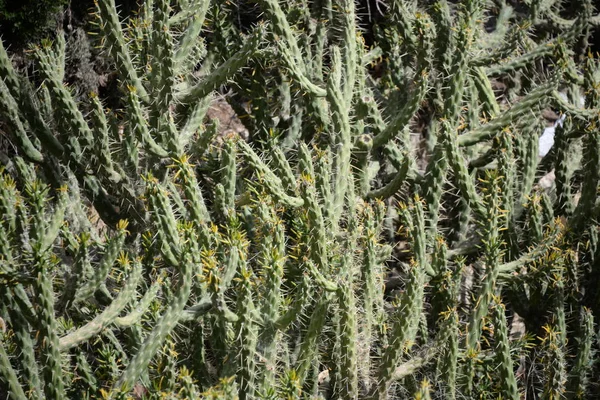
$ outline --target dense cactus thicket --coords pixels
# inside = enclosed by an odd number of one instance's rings
[[[219,0],[146,0],[132,17],[120,16],[113,0],[97,0],[89,40],[110,60],[111,78],[119,85],[110,100],[65,83],[65,63],[71,52],[61,32],[30,50],[36,67],[21,71],[11,62],[9,43],[0,44],[0,328],[0,398],[288,399],[505,398],[583,399],[600,394],[597,325],[599,310],[600,61],[589,49],[591,32],[600,22],[590,1],[532,0],[518,4],[497,0],[372,2],[374,18],[360,14],[352,0],[260,0],[256,5]],[[248,137],[225,131],[207,113],[217,96],[225,96],[248,131]],[[551,152],[540,158],[539,139],[550,110],[564,117],[557,127]]]

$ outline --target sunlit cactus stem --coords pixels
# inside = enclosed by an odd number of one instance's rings
[[[501,371],[500,375],[502,380],[502,389],[504,398],[518,400],[520,396],[513,368],[507,326],[506,328],[505,308],[501,303],[497,303],[493,306],[492,313],[492,318],[494,325],[494,332],[496,344],[496,350],[497,358]]]
[[[136,354],[130,361],[126,369],[115,384],[113,389],[115,394],[121,391],[127,392],[132,389],[139,377],[147,367],[151,360],[155,355],[166,336],[170,334],[181,318],[181,314],[190,295],[192,284],[192,277],[195,269],[194,264],[194,259],[187,248],[183,253],[184,258],[181,263],[179,269],[179,281],[172,302],[160,319],[156,326],[151,333],[146,339]],[[188,226],[188,234],[190,234]]]
[[[581,329],[579,334],[578,343],[577,355],[574,363],[574,367],[571,372],[567,384],[567,397],[575,399],[584,399],[589,391],[590,377],[590,371],[592,359],[592,344],[596,335],[593,315],[590,309],[584,308],[581,312]]]
[[[357,338],[357,315],[354,295],[350,281],[340,285],[337,293],[341,312],[340,319],[341,363],[340,367],[341,377],[341,398],[348,400],[357,399],[359,394],[358,389]]]
[[[372,399],[386,399],[390,384],[396,367],[405,349],[412,347],[406,343],[414,340],[414,334],[419,321],[423,304],[423,290],[425,273],[424,266],[413,262],[410,267],[409,276],[406,292],[402,298],[394,316],[394,323],[389,337],[390,343],[383,355],[380,365],[373,392],[371,396]]]

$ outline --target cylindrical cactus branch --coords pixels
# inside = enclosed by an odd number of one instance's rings
[[[100,23],[102,31],[107,42],[112,56],[119,69],[120,74],[126,79],[125,83],[134,87],[143,101],[147,103],[150,100],[147,92],[133,65],[132,60],[123,32],[114,0],[98,0],[95,1],[100,19]]]
[[[65,131],[71,133],[68,137],[68,141],[70,148],[69,156],[76,162],[80,164],[84,164],[84,159],[83,148],[91,148],[93,140],[92,132],[83,115],[79,109],[72,95],[63,84],[62,80],[62,76],[58,73],[56,64],[63,60],[56,60],[53,56],[51,47],[46,46],[36,52],[42,74],[48,87],[54,106],[55,111],[58,115],[61,126]]]
[[[41,382],[39,375],[39,369],[35,357],[34,343],[31,336],[31,318],[24,317],[28,314],[26,308],[19,305],[18,297],[22,300],[26,299],[26,295],[20,294],[21,290],[10,290],[7,286],[3,290],[2,298],[3,304],[7,307],[11,322],[13,326],[13,330],[15,337],[15,343],[19,348],[21,352],[20,366],[22,375],[21,379],[24,383],[25,391],[38,399],[43,397]],[[8,376],[9,385],[11,385],[10,370],[6,370],[5,376]],[[20,388],[11,387],[11,392],[17,395]],[[2,368],[12,368],[9,363]],[[7,363],[9,358],[6,356]]]
[[[28,398],[25,393],[19,381],[18,376],[10,362],[9,357],[4,346],[4,343],[0,342],[0,371],[3,377],[7,382],[7,394],[9,394],[11,399],[18,400],[24,400]]]
[[[281,221],[269,207],[261,205],[263,213],[261,218],[265,224],[262,238],[265,242],[262,246],[259,263],[263,268],[262,281],[265,285],[262,303],[260,309],[263,320],[263,329],[259,332],[257,351],[261,356],[261,364],[264,364],[261,380],[259,387],[266,389],[275,387],[277,344],[283,338],[276,324],[281,315],[279,311],[282,301],[282,288],[285,260],[285,242],[284,227]]]
[[[398,363],[407,346],[406,342],[412,342],[416,333],[416,328],[418,324],[423,306],[423,301],[426,266],[427,261],[418,257],[411,264],[409,268],[409,280],[405,293],[397,307],[394,318],[394,323],[389,336],[390,343],[383,354],[383,358],[380,362],[379,369],[371,396],[374,399],[383,399],[387,398],[389,387],[392,381],[395,369]],[[417,197],[412,204],[411,211],[415,211],[422,217],[423,213],[421,201]],[[424,235],[424,224],[417,219],[414,224],[421,226],[416,228],[418,232]],[[406,215],[410,212],[407,206],[404,214]]]
[[[483,241],[485,253],[484,260],[484,279],[478,294],[476,302],[469,321],[469,329],[467,337],[467,348],[471,350],[477,350],[482,331],[484,318],[487,316],[489,307],[496,290],[496,282],[499,271],[499,264],[501,253],[501,243],[499,231],[501,215],[500,216],[499,180],[503,178],[495,177],[490,174],[486,183],[487,212],[487,217],[482,227],[485,232]]]
[[[183,253],[184,259],[181,263],[179,280],[176,293],[171,303],[152,332],[139,349],[137,353],[130,361],[127,367],[113,387],[113,389],[116,393],[123,391],[127,392],[131,390],[140,376],[144,371],[158,350],[165,337],[169,335],[178,323],[181,314],[190,295],[195,264],[194,260],[190,253],[192,248],[187,248]],[[194,235],[190,235],[187,239],[190,240]]]
[[[248,144],[241,140],[238,144],[240,150],[244,155],[247,161],[256,172],[262,175],[263,181],[273,196],[279,200],[284,204],[293,207],[301,207],[304,203],[301,198],[290,196],[286,194],[282,186],[281,180],[273,172],[261,159]]]
[[[187,64],[192,58],[189,54],[194,51],[195,47],[204,45],[197,42],[199,42],[198,38],[203,27],[208,9],[210,5],[210,1],[204,0],[194,1],[188,3],[187,10],[191,15],[187,18],[188,22],[184,32],[179,41],[179,45],[175,52],[174,59],[176,66],[176,71],[186,70],[189,68]],[[168,23],[173,23],[172,18]],[[180,13],[175,15],[180,15],[184,13]]]
[[[79,344],[84,341],[89,339],[100,332],[114,321],[118,315],[133,298],[135,294],[137,286],[141,277],[141,266],[139,262],[135,260],[130,272],[130,276],[125,285],[119,294],[103,312],[98,315],[90,322],[65,336],[61,338],[59,343],[61,351],[67,350]],[[125,267],[129,260],[125,259],[120,266]]]
[[[353,141],[350,123],[349,107],[345,99],[344,99],[340,81],[342,76],[342,62],[339,48],[335,47],[332,50],[332,69],[327,84],[327,98],[331,107],[333,126],[336,134],[332,143],[337,150],[334,159],[334,171],[332,226],[336,226],[339,219],[342,213],[347,192],[351,163],[351,153]]]
[[[240,271],[240,287],[241,293],[238,298],[237,314],[239,318],[236,328],[237,375],[236,373],[239,390],[239,395],[240,399],[250,399],[254,398],[256,377],[256,363],[255,358],[257,338],[257,330],[254,304],[252,300],[251,280],[252,274],[249,269],[243,266]]]
[[[457,396],[457,381],[459,350],[459,317],[456,309],[450,309],[442,315],[443,320],[441,321],[440,336],[445,339],[443,351],[438,362],[438,367],[439,373],[445,377],[444,382],[445,386],[444,391],[448,399],[455,399]]]
[[[50,246],[54,239],[47,246],[44,242],[46,231],[49,227],[45,217],[48,189],[39,181],[29,182],[28,189],[28,199],[33,212],[32,224],[30,228],[30,233],[34,242],[32,246],[33,256],[35,261],[34,268],[37,277],[33,286],[36,294],[35,301],[38,324],[37,328],[40,332],[38,339],[41,355],[46,361],[42,369],[42,376],[44,380],[44,395],[49,398],[59,398],[65,396],[65,386],[62,369],[56,321],[56,317],[54,313],[54,294],[52,278],[56,266],[51,257],[52,252]]]
[[[210,221],[210,215],[207,209],[201,189],[188,156],[185,155],[174,161],[175,176],[178,177],[187,201],[186,205],[192,218],[195,227],[199,233],[202,232],[202,227]]]
[[[421,266],[413,263],[410,268],[411,279],[409,282],[406,293],[397,309],[394,319],[394,323],[389,336],[390,343],[383,355],[374,387],[372,399],[383,399],[387,398],[389,387],[392,381],[396,367],[405,349],[407,341],[411,341],[418,323],[423,300],[423,282],[424,272]]]
[[[596,335],[594,328],[594,318],[590,309],[584,308],[581,312],[581,328],[579,333],[578,342],[577,355],[567,383],[567,394],[572,398],[581,399],[585,398],[588,391],[589,380],[589,376],[592,358],[591,350],[593,341]]]
[[[503,397],[510,399],[519,399],[520,396],[513,368],[513,364],[511,356],[508,332],[505,315],[505,307],[500,302],[493,305],[492,314],[492,318],[494,326],[494,334],[496,346],[496,351],[500,372]]]
[[[598,196],[598,186],[600,182],[600,135],[595,128],[598,120],[594,118],[589,126],[586,130],[586,136],[584,139],[584,147],[582,160],[584,179],[582,186],[581,196],[575,211],[575,223],[583,227],[589,219],[589,210],[593,209],[593,205],[596,203]]]
[[[544,398],[559,398],[565,396],[565,386],[567,377],[565,367],[566,367],[565,354],[566,348],[562,345],[560,337],[561,335],[554,326],[546,325],[544,327],[545,335],[543,339],[545,367],[544,370],[544,390],[543,394]]]
[[[81,286],[79,287],[74,296],[73,302],[76,303],[86,300],[96,292],[100,286],[106,279],[118,258],[123,246],[127,232],[127,221],[121,221],[118,227],[118,232],[107,244],[105,252],[91,279]]]
[[[341,378],[341,398],[346,399],[357,399],[359,394],[358,377],[358,363],[357,350],[358,328],[356,304],[352,287],[352,281],[350,277],[347,277],[348,280],[340,285],[337,292],[338,301],[338,305],[341,311],[340,320],[340,326],[341,330],[340,335],[341,365],[339,366]]]
[[[537,87],[510,108],[487,123],[476,129],[461,136],[458,143],[462,146],[470,146],[480,142],[491,138],[498,130],[503,128],[520,117],[542,102],[547,100],[558,83],[557,77]]]
[[[474,210],[476,215],[480,218],[484,218],[485,212],[480,196],[470,175],[467,167],[466,162],[458,143],[460,139],[456,133],[452,132],[452,123],[443,119],[440,123],[443,125],[440,130],[440,140],[445,146],[449,164],[453,171],[456,177],[456,182],[460,191],[461,196],[470,207]]]
[[[17,140],[25,156],[30,160],[38,163],[43,161],[43,156],[41,153],[31,141],[26,132],[22,122],[18,114],[18,107],[16,102],[10,93],[10,91],[4,82],[0,82],[0,112],[8,123],[11,131]]]
[[[432,156],[427,166],[425,178],[422,182],[422,190],[427,206],[428,221],[430,236],[434,235],[438,228],[439,217],[441,213],[441,201],[448,168],[448,164],[444,147],[444,143],[440,141],[434,147]],[[447,124],[438,124],[439,129],[449,129]]]
[[[222,84],[245,65],[250,57],[251,57],[257,52],[261,41],[265,34],[265,30],[264,26],[260,25],[255,30],[252,35],[241,49],[230,58],[193,86],[183,91],[176,96],[176,100],[184,104],[192,104],[208,95]]]
[[[381,322],[384,318],[384,294],[381,289],[384,285],[384,267],[378,258],[377,252],[378,248],[378,237],[381,232],[382,216],[374,211],[372,205],[365,205],[363,212],[363,236],[360,243],[363,250],[363,255],[360,275],[360,281],[362,287],[360,305],[363,311],[358,314],[365,319],[360,323],[361,346],[370,349],[375,342],[383,333]],[[370,389],[371,382],[370,372],[372,364],[368,350],[360,354],[361,369],[364,374],[365,386]],[[386,207],[381,202],[376,205],[380,208]]]

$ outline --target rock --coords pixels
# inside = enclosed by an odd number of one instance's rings
[[[224,137],[232,134],[238,136],[244,140],[248,140],[249,136],[249,132],[243,124],[238,116],[233,109],[222,96],[221,98],[215,98],[209,107],[207,114],[209,120],[215,119],[219,121],[218,137]]]

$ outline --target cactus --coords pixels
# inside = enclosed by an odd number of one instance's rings
[[[499,366],[501,369],[502,389],[503,395],[507,398],[517,399],[520,398],[516,380],[513,369],[513,365],[509,345],[504,313],[505,313],[505,307],[501,304],[495,304],[493,310],[494,331],[498,361]]]
[[[70,43],[61,30],[26,54],[34,68],[22,69],[12,63],[9,43],[0,43],[0,326],[0,391],[12,398],[117,398],[146,395],[170,398],[417,398],[506,397],[583,398],[594,391],[597,305],[600,144],[598,129],[598,59],[587,54],[591,29],[600,22],[588,0],[563,13],[561,1],[533,1],[514,11],[511,5],[469,0],[455,7],[445,1],[392,2],[372,20],[364,18],[358,5],[348,0],[295,1],[262,0],[254,5],[202,0],[146,0],[126,19],[118,13],[114,0],[96,0],[92,39],[100,50],[113,92],[81,93],[78,81],[69,76]],[[540,159],[541,113],[549,107],[565,116],[551,151]],[[226,126],[233,115],[214,117],[217,97],[229,104],[250,135],[238,135]],[[525,322],[522,338],[508,333],[516,330],[517,315]],[[516,374],[517,353],[526,368]]]

